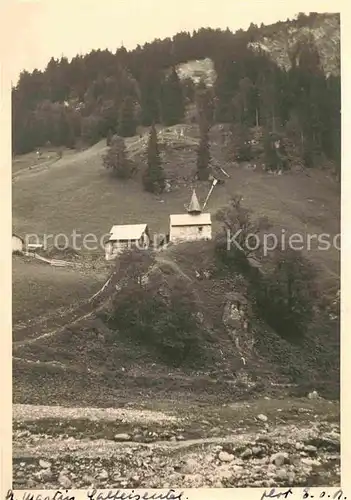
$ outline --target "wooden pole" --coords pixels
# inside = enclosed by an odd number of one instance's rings
[[[214,179],[211,187],[208,194],[203,206],[203,210],[205,209],[206,205],[211,194],[214,188],[218,181],[216,180],[218,179]]]

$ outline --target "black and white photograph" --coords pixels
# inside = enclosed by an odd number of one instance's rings
[[[73,490],[164,490],[164,499],[181,498],[179,491],[191,488],[255,488],[268,492],[301,488],[307,499],[313,487],[331,499],[341,499],[340,424],[341,88],[340,11],[309,11],[308,3],[201,1],[53,1],[15,2],[8,8],[9,22],[4,32],[15,42],[8,70],[11,78],[12,190],[12,482],[11,490],[55,490],[63,493]],[[104,500],[92,493],[89,500]]]

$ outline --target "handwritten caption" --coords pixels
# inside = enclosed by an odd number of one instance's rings
[[[148,491],[137,493],[133,490],[130,492],[119,490],[99,491],[94,489],[86,492],[87,500],[183,500],[187,500],[187,497],[183,497],[183,492],[177,493],[175,489],[170,489],[166,492],[157,492],[153,493]],[[58,490],[52,495],[48,495],[36,494],[27,490],[23,493],[22,500],[75,500],[75,496],[70,494],[68,489],[63,492]],[[5,500],[19,500],[14,496],[14,492],[10,489],[5,496]]]
[[[322,490],[317,492],[315,487],[311,492],[311,488],[304,488],[302,492],[295,495],[295,498],[308,499],[320,499],[324,498],[326,500],[328,499],[333,500],[347,500],[347,496],[344,495],[343,490],[339,489],[333,493],[330,491]],[[294,494],[293,490],[290,487],[288,490],[284,491],[277,492],[273,487],[269,492],[266,491],[262,494],[261,499],[262,500],[269,498],[280,499],[285,498],[285,499]]]
[[[188,497],[184,497],[184,491],[178,493],[175,489],[170,489],[166,492],[141,492],[117,490],[101,491],[93,489],[85,492],[87,500],[183,500],[188,500]],[[333,492],[332,489],[325,490],[314,488],[305,488],[301,491],[295,492],[290,488],[288,490],[278,491],[274,488],[263,493],[260,500],[271,499],[286,499],[293,496],[297,499],[305,500],[309,499],[340,500],[347,500],[347,496],[344,494],[343,490],[339,489]],[[67,490],[63,491],[57,490],[54,494],[49,495],[37,494],[26,490],[22,495],[21,500],[76,500],[74,495]],[[13,490],[9,489],[4,500],[20,500],[14,494]]]

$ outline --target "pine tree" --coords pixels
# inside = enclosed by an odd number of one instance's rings
[[[250,141],[250,131],[246,125],[238,124],[235,128],[237,136],[236,142],[238,145],[236,149],[236,158],[239,162],[241,161],[245,162],[246,161],[250,161],[252,158],[252,149]]]
[[[151,75],[149,70],[142,79],[140,83],[140,94],[141,116],[141,122],[143,126],[150,126],[154,123],[158,123],[160,119],[160,78],[159,73],[155,70]]]
[[[197,111],[198,119],[201,127],[201,124],[206,122],[206,126],[210,127],[213,123],[214,115],[214,103],[212,90],[206,87],[206,85],[202,82],[200,82],[197,87],[195,95],[195,99]]]
[[[211,158],[210,154],[209,143],[209,126],[204,116],[199,123],[200,133],[200,141],[197,153],[197,175],[198,179],[203,181],[208,180],[209,176],[209,166]]]
[[[266,131],[264,137],[264,147],[265,163],[268,170],[273,171],[285,170],[288,166],[286,154],[284,146],[282,142],[282,138],[277,134],[273,134]]]
[[[157,137],[157,133],[154,123],[150,130],[147,151],[147,168],[143,176],[143,183],[145,190],[154,193],[160,193],[164,190],[165,186],[165,176],[160,157],[159,153]]]
[[[132,98],[128,96],[123,102],[121,107],[119,119],[118,130],[118,135],[122,137],[131,137],[136,135],[136,129],[137,125],[135,117],[134,103]]]
[[[103,158],[103,163],[105,168],[112,170],[113,174],[117,177],[121,179],[125,179],[129,178],[134,174],[134,170],[130,161],[127,157],[125,145],[124,141],[121,137],[117,136],[113,136],[111,139],[110,146],[106,154]]]
[[[175,68],[172,68],[171,74],[167,77],[162,86],[161,97],[161,111],[163,123],[167,126],[171,126],[182,122],[183,121],[185,109],[183,92],[181,84]]]
[[[238,154],[242,139],[239,134],[239,131],[241,127],[237,124],[233,122],[230,126],[227,145],[225,154],[226,160],[230,163],[234,162],[238,160],[240,155]]]
[[[255,89],[251,81],[247,76],[239,81],[239,85],[238,92],[233,101],[235,118],[238,123],[248,126],[254,125],[256,120],[255,97]]]

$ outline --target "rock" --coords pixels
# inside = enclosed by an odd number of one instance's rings
[[[82,480],[83,484],[89,485],[93,485],[95,481],[95,479],[90,475],[85,474],[84,476],[83,474]]]
[[[313,400],[319,399],[319,396],[317,391],[312,391],[312,392],[308,394],[308,399]]]
[[[185,483],[186,484],[193,488],[197,488],[201,486],[203,482],[203,477],[199,474],[192,474],[188,475],[185,475],[184,479],[183,480]]]
[[[184,441],[185,439],[183,435],[178,435],[177,437],[176,435],[176,440],[179,441]]]
[[[269,478],[266,482],[265,486],[268,487],[273,487],[277,486],[277,483],[275,479],[273,478]]]
[[[286,453],[276,453],[272,455],[271,456],[271,460],[270,458],[271,463],[278,467],[281,467],[283,464],[288,462],[289,455]]]
[[[213,447],[213,452],[215,453],[219,452],[218,453],[223,450],[223,446],[219,445],[217,445]]]
[[[213,487],[216,488],[223,488],[223,485],[221,481],[219,480],[217,480],[217,481],[213,483]]]
[[[307,466],[312,467],[316,466],[320,466],[321,464],[318,460],[314,460],[309,458],[302,458],[300,462]]]
[[[129,441],[131,438],[129,434],[125,433],[115,434],[114,439],[116,441]]]
[[[335,433],[331,433],[329,434],[324,436],[320,438],[317,438],[313,441],[318,448],[323,448],[329,451],[340,451],[340,435]]]
[[[317,453],[317,447],[312,445],[305,445],[303,449],[310,454],[314,454],[313,455]]]
[[[242,459],[246,459],[250,458],[253,454],[252,450],[251,450],[248,448],[242,452],[240,456]]]
[[[45,481],[47,482],[52,480],[54,475],[53,474],[51,470],[52,469],[44,469],[39,473],[40,475],[40,479]]]
[[[193,474],[196,469],[198,464],[196,460],[191,458],[189,458],[181,468],[181,472],[185,474]]]
[[[256,447],[256,446],[252,448],[252,455],[257,456],[259,456],[263,454],[263,449],[260,447]]]
[[[213,435],[217,435],[221,434],[221,428],[218,427],[214,427],[208,432]]]
[[[262,488],[264,485],[264,481],[260,480],[255,480],[253,484],[254,487],[257,487]]]
[[[269,419],[268,418],[267,416],[263,414],[260,414],[256,417],[261,421],[265,422]]]
[[[220,469],[217,471],[220,478],[221,479],[231,479],[233,475],[233,472],[231,470],[224,468],[225,469]]]
[[[58,483],[59,481],[60,486],[66,489],[68,489],[72,487],[72,483],[70,479],[64,474],[61,472],[58,478]]]
[[[108,479],[109,475],[107,471],[104,468],[99,474],[99,479]]]
[[[293,454],[289,456],[289,461],[291,465],[295,466],[299,466],[301,460],[301,456],[296,454]]]
[[[281,480],[286,480],[288,478],[287,471],[286,469],[282,468],[283,469],[278,469],[276,472],[276,477]]]
[[[39,460],[39,464],[41,468],[46,469],[47,469],[51,467],[51,463],[49,461]]]
[[[228,453],[224,451],[221,451],[218,456],[219,460],[222,462],[230,462],[234,460],[234,455]]]
[[[289,484],[289,485],[293,485],[295,480],[296,474],[294,471],[288,471],[287,473],[287,477]]]

